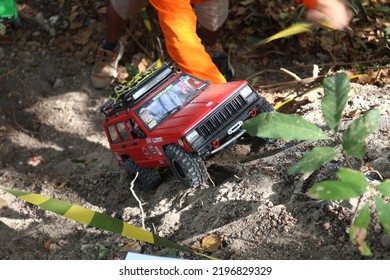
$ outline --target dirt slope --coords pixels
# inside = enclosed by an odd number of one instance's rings
[[[258,138],[246,138],[240,140],[234,148],[222,152],[208,159],[206,163],[211,180],[205,185],[196,189],[186,189],[176,182],[169,169],[161,169],[164,181],[155,192],[148,194],[136,191],[142,201],[146,228],[164,237],[197,248],[202,237],[210,233],[216,233],[223,237],[223,247],[213,255],[225,259],[362,259],[357,248],[350,243],[347,232],[358,204],[356,200],[349,203],[316,202],[304,194],[313,183],[335,177],[338,166],[357,166],[356,162],[341,156],[334,162],[305,178],[287,175],[287,168],[306,151],[313,147],[313,143],[296,143],[285,141],[268,142]],[[106,99],[111,90],[95,90],[90,86],[88,77],[91,67],[89,58],[78,59],[73,52],[47,46],[48,32],[27,20],[31,29],[24,44],[17,41],[1,41],[0,50],[1,69],[0,82],[0,187],[38,193],[60,199],[111,215],[137,226],[141,226],[141,213],[138,203],[129,190],[130,180],[111,155],[102,127],[103,118],[96,111]],[[122,259],[127,250],[152,254],[166,254],[163,249],[145,244],[137,244],[126,238],[82,225],[24,202],[0,190],[0,197],[7,202],[0,210],[0,259]],[[389,179],[390,142],[389,138],[390,88],[388,84],[353,84],[343,122],[345,123],[371,108],[378,108],[382,116],[381,128],[368,138],[368,151],[364,161],[363,171],[374,180],[379,180],[377,170],[385,179]],[[390,239],[384,232],[377,220],[373,219],[369,231],[368,243],[374,254],[373,259],[390,259]],[[319,125],[324,125],[321,115],[320,102],[323,94],[320,90],[295,102],[295,111]],[[242,59],[247,53],[238,53],[232,58],[239,78],[246,78],[257,70]],[[259,89],[259,93],[265,95],[274,104],[281,97],[294,93],[291,88],[274,92],[263,92]],[[263,57],[262,64],[257,65],[258,69],[289,65],[291,60],[282,57],[265,66]],[[262,76],[263,81],[278,82],[276,77]],[[312,64],[318,61],[306,61]]]

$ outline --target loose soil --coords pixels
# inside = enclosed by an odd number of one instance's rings
[[[360,168],[373,184],[383,179],[390,179],[390,94],[388,68],[383,68],[377,76],[369,76],[371,81],[353,80],[340,132],[334,135],[338,140],[351,121],[369,109],[378,108],[381,114],[381,127],[367,139],[368,149],[361,168],[359,162],[340,154],[333,162],[312,173],[301,176],[288,175],[287,170],[301,155],[320,143],[273,140],[245,137],[232,148],[207,159],[206,164],[210,179],[207,184],[195,189],[188,189],[178,183],[168,168],[162,168],[163,184],[153,193],[135,192],[143,204],[145,228],[161,236],[203,252],[201,246],[202,238],[213,233],[223,238],[222,246],[211,255],[223,259],[363,259],[356,246],[350,243],[348,231],[357,209],[364,201],[335,202],[317,201],[307,197],[306,192],[315,182],[336,178],[338,168],[347,166]],[[84,8],[88,6],[88,1],[58,1],[65,6],[58,7],[52,3],[46,7],[43,0],[35,2],[33,9],[43,11],[47,24],[58,32],[53,34],[33,17],[24,14],[24,28],[2,37],[0,49],[1,70],[0,79],[0,187],[36,193],[59,199],[103,213],[141,227],[143,219],[140,205],[130,191],[131,180],[111,154],[102,126],[104,119],[98,110],[112,90],[96,90],[88,82],[93,59],[93,47],[103,35],[104,13],[98,10],[107,3],[94,0],[96,11],[86,14]],[[123,259],[128,251],[153,255],[167,255],[166,251],[162,248],[83,225],[25,202],[0,190],[0,259]],[[310,76],[311,66],[315,63],[340,67],[329,53],[319,48],[305,49],[304,53],[295,53],[303,37],[292,39],[259,50],[235,49],[231,58],[236,70],[236,79],[250,78],[251,82],[273,105],[314,85],[285,86],[281,89],[264,91],[264,84],[283,85],[294,78],[279,69],[284,66],[302,77]],[[299,114],[322,127],[328,132],[321,113],[322,89],[317,89],[284,106],[282,111]],[[373,253],[372,259],[390,259],[390,240],[374,215],[369,226],[367,242]],[[79,12],[80,24],[85,27],[95,24],[97,33],[89,36],[88,44],[78,44],[70,40],[82,31],[65,25],[74,5]],[[233,34],[237,19],[244,18],[237,1],[232,1],[232,12],[223,40],[230,46],[243,44],[243,34]],[[382,66],[389,62],[389,51],[377,45],[370,50],[370,58]],[[129,44],[127,61],[131,61],[138,41],[149,40],[141,31]],[[253,10],[245,6],[247,15],[239,28],[254,28]],[[351,52],[345,61],[350,62],[359,57]],[[197,256],[179,253],[180,257],[193,258]],[[134,19],[134,27],[143,23],[140,19]],[[347,63],[344,68],[352,72],[352,66]],[[268,36],[279,29],[275,26]],[[335,32],[334,38],[344,33]],[[337,57],[346,58],[335,51]]]

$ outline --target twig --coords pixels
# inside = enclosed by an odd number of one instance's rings
[[[206,169],[207,176],[208,174],[208,179],[209,179],[213,186],[213,187],[217,187],[216,186],[210,175]]]
[[[126,31],[128,34],[141,49],[149,56],[150,56],[150,51],[147,50],[135,37],[127,28]]]
[[[161,41],[159,37],[156,37],[156,39],[158,46],[159,58],[163,61],[165,61],[164,51],[163,50]]]
[[[328,66],[343,66],[359,64],[367,64],[379,62],[389,62],[390,60],[389,58],[384,58],[380,59],[377,59],[361,61],[342,62],[330,63],[320,64],[318,65],[320,68]],[[296,66],[287,67],[285,67],[289,69],[302,68],[307,68],[312,66],[310,65],[294,65]],[[387,68],[390,66],[381,66],[378,68]]]
[[[232,73],[233,78],[235,75],[235,71],[231,63],[231,48],[229,48],[228,53],[228,68],[231,69]]]
[[[134,190],[134,188],[135,182],[138,176],[138,172],[137,172],[134,179],[133,179],[131,183],[130,190],[137,201],[138,201],[141,212],[142,226],[143,229],[145,229],[145,222],[144,224],[145,216],[144,211],[142,206],[142,202],[140,200],[137,196]]]
[[[253,78],[254,77],[261,75],[267,72],[275,72],[279,73],[281,71],[275,70],[273,70],[269,69],[271,70],[266,70],[257,72],[251,75],[246,78],[245,79],[245,80],[249,80]]]
[[[14,67],[16,68],[12,69],[1,75],[0,74],[0,79],[9,75],[16,71],[16,69],[19,67]]]
[[[382,175],[381,176],[380,172],[374,169],[370,171],[374,172],[377,173],[377,174],[380,178],[383,182],[384,180],[384,179]]]
[[[292,72],[284,68],[281,68],[279,69],[285,72],[293,77],[297,80],[300,81],[302,80],[299,76]]]
[[[358,200],[355,211],[354,212],[353,216],[351,220],[352,225],[353,224],[357,215],[361,201],[362,201],[363,195],[361,195]]]
[[[275,91],[289,87],[293,86],[304,85],[316,82],[320,82],[326,77],[324,76],[320,76],[316,78],[314,77],[312,77],[306,78],[299,81],[289,81],[289,82],[273,84],[269,85],[257,86],[258,88],[271,91]]]
[[[320,68],[317,64],[313,64],[313,67],[312,76],[316,78],[319,76]]]
[[[26,129],[21,126],[16,119],[15,109],[15,105],[13,103],[13,118],[14,122],[16,125],[17,126],[24,132],[30,134],[37,134],[40,132],[33,132]]]

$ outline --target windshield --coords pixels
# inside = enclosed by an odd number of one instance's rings
[[[176,80],[164,88],[152,98],[144,103],[136,112],[139,117],[150,130],[151,130],[164,120],[165,118],[181,109],[181,107],[194,97],[207,83],[189,75],[183,74]]]

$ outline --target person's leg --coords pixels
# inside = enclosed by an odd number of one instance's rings
[[[110,2],[107,9],[107,25],[106,34],[103,42],[103,46],[105,49],[112,50],[117,46],[119,38],[126,26],[128,18],[126,17],[124,18],[118,14],[113,6],[111,0]]]
[[[128,19],[132,17],[148,4],[148,0],[111,0],[108,6],[107,13],[107,27],[105,37],[102,42],[101,46],[99,46],[94,66],[93,66],[90,77],[91,84],[96,88],[104,88],[108,86],[117,78],[118,72],[117,72],[119,61],[123,57],[124,48],[119,39],[126,26]]]
[[[144,7],[148,4],[148,0],[111,0],[108,7],[107,12],[107,26],[105,38],[105,42],[109,44],[114,44],[118,42],[119,38],[124,30],[126,26],[128,19],[133,17]]]
[[[234,74],[234,70],[229,63],[227,55],[219,41],[219,38],[228,15],[229,4],[229,0],[209,0],[207,1],[200,1],[194,4],[194,9],[197,17],[197,21],[199,26],[198,30],[198,34],[202,41],[202,42],[213,61],[223,75],[225,76],[226,80],[231,80]]]
[[[199,36],[201,37],[203,44],[208,45],[212,45],[217,42],[222,30],[223,25],[226,20],[228,15],[229,1],[227,0],[210,0],[208,1],[201,1],[201,3],[194,5],[194,9],[196,14],[199,25]]]

